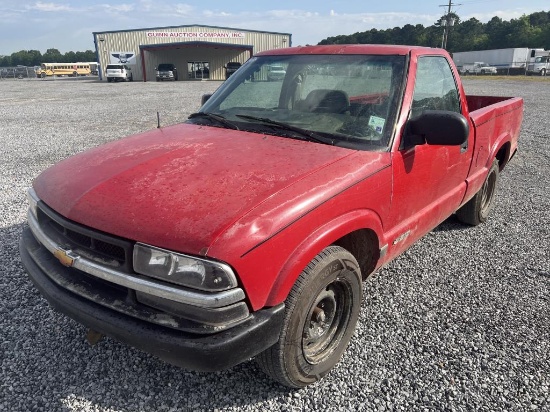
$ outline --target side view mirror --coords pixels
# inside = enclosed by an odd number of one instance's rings
[[[416,118],[409,120],[404,137],[405,148],[426,143],[432,145],[438,145],[461,146],[467,141],[469,134],[469,125],[468,121],[462,114],[450,111],[432,110],[426,110]]]
[[[203,94],[201,98],[201,106],[205,104],[209,99],[212,95],[211,93],[209,94]]]

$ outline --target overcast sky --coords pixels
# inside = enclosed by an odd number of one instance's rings
[[[350,34],[367,30],[400,27],[406,24],[419,24],[430,26],[444,14],[447,0],[395,0],[375,1],[363,0],[331,1],[307,0],[295,1],[283,0],[271,1],[249,0],[200,1],[150,0],[92,0],[82,1],[70,0],[38,1],[16,0],[0,0],[0,55],[8,55],[21,50],[36,49],[43,53],[49,48],[58,48],[61,52],[95,50],[92,32],[186,25],[205,25],[287,33],[292,33],[292,45],[315,44],[327,37],[342,34]],[[474,17],[485,23],[495,15],[507,20],[537,11],[550,10],[550,4],[545,0],[457,0],[453,10],[464,20]]]

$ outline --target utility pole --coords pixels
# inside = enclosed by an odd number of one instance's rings
[[[444,19],[441,23],[444,27],[444,31],[442,40],[442,44],[441,48],[446,49],[448,37],[451,28],[454,24],[455,20],[453,17],[451,17],[452,6],[456,6],[461,4],[458,4],[452,3],[452,0],[449,0],[448,5],[440,5],[440,7],[448,7],[447,12]]]

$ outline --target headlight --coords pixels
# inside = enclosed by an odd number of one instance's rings
[[[184,255],[166,250],[138,243],[134,246],[133,257],[133,263],[135,272],[152,277],[180,285],[201,290],[215,292],[230,289],[238,286],[235,274],[227,264]]]
[[[33,188],[32,187],[28,189],[27,193],[27,197],[29,204],[29,208],[33,215],[37,218],[37,204],[39,200],[39,199],[35,192]]]

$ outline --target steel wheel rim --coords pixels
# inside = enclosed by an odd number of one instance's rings
[[[337,279],[321,290],[313,302],[307,315],[303,329],[302,346],[304,356],[307,362],[311,364],[316,364],[322,362],[332,354],[339,345],[344,334],[351,315],[351,306],[350,289],[348,285],[339,279]]]

